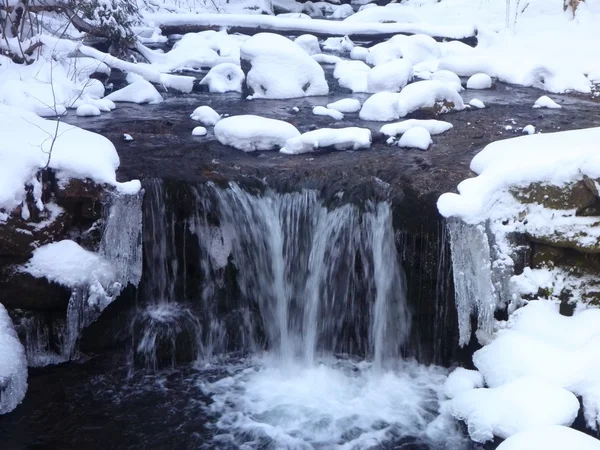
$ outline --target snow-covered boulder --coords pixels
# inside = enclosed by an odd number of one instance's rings
[[[422,150],[427,150],[433,141],[429,132],[426,128],[422,127],[413,127],[406,131],[402,136],[398,142],[398,147],[411,148],[416,148]]]
[[[534,449],[553,450],[564,450],[568,449],[587,450],[600,450],[600,440],[576,430],[562,426],[554,425],[550,426],[540,427],[530,430],[519,432],[507,439],[498,446],[496,450],[530,450]]]
[[[292,41],[282,36],[271,33],[259,33],[250,38],[241,48],[242,67],[246,73],[246,83],[254,98],[276,98],[280,99],[329,94],[329,90],[322,67],[299,46]]]
[[[106,96],[106,98],[114,102],[126,102],[142,104],[144,103],[155,104],[163,102],[163,97],[151,83],[145,80],[140,79],[125,87]]]
[[[199,122],[206,126],[213,126],[217,124],[222,116],[209,106],[203,105],[195,109],[190,116],[191,119]]]
[[[332,147],[337,150],[356,150],[362,148],[368,148],[371,144],[371,133],[369,129],[353,127],[348,128],[334,129],[328,128],[320,129],[308,132],[296,137],[287,140],[285,147],[280,150],[281,153],[288,154],[298,154],[311,152],[319,148],[323,148]]]
[[[437,60],[441,55],[439,44],[431,37],[424,35],[414,35],[410,36],[400,35],[396,35],[387,41],[382,43],[377,44],[370,48],[366,60],[366,62],[374,66],[380,65],[393,60],[401,58],[408,60],[414,65],[427,60]]]
[[[335,109],[331,109],[321,106],[315,106],[313,109],[313,114],[322,116],[326,116],[330,117],[335,120],[342,120],[344,116],[344,114]]]
[[[354,46],[356,47],[353,47],[350,53],[350,58],[354,60],[366,61],[364,60],[366,60],[369,53],[369,49],[362,47],[358,46]]]
[[[539,109],[540,108],[556,109],[560,109],[563,107],[547,96],[542,96],[534,103],[533,108]]]
[[[327,108],[331,109],[336,110],[342,113],[353,113],[359,111],[361,107],[360,101],[356,99],[348,98],[327,104]]]
[[[305,35],[298,36],[294,41],[297,45],[303,49],[308,55],[313,55],[322,53],[321,51],[318,38],[316,36],[308,34],[303,34]]]
[[[385,135],[390,136],[395,136],[403,134],[412,128],[419,127],[425,128],[431,135],[436,135],[441,134],[453,128],[452,124],[448,122],[430,119],[430,120],[409,119],[400,122],[388,124],[381,127],[380,132]]]
[[[467,84],[467,89],[488,89],[492,87],[492,80],[490,76],[484,73],[478,73],[473,75],[468,79]]]
[[[403,117],[412,112],[423,109],[428,109],[437,114],[453,111],[459,111],[465,108],[462,98],[454,88],[440,81],[430,80],[413,83],[405,87],[398,95],[398,111],[399,117]]]
[[[535,126],[534,126],[530,124],[530,125],[525,126],[522,131],[525,135],[526,134],[530,135],[535,134],[536,129]]]
[[[485,104],[480,100],[475,98],[470,101],[469,104],[471,106],[478,109],[483,109],[485,108]]]
[[[76,111],[76,115],[80,117],[86,117],[97,116],[101,115],[101,112],[99,108],[94,105],[87,103],[81,105],[77,107]]]
[[[374,93],[384,91],[393,92],[397,92],[404,88],[413,77],[412,63],[408,60],[398,59],[377,66],[371,69],[367,74],[367,92]]]
[[[443,82],[451,86],[458,92],[462,91],[463,89],[461,81],[458,75],[451,71],[447,70],[437,70],[431,74],[429,79]]]
[[[480,372],[473,370],[469,370],[458,366],[454,371],[450,373],[444,385],[444,394],[450,399],[451,399],[462,393],[470,391],[474,389],[484,387],[484,382],[483,377]]]
[[[337,79],[340,86],[349,89],[353,92],[367,92],[368,80],[368,76],[371,70],[371,69],[368,65],[361,61],[354,61],[342,60],[337,62],[333,74],[333,76]]]
[[[322,45],[323,50],[340,53],[347,52],[351,52],[354,46],[354,44],[347,35],[344,37],[335,37],[329,38],[324,41]]]
[[[199,127],[195,127],[192,131],[192,135],[195,136],[205,136],[207,133],[207,131],[205,127],[197,126]]]
[[[522,85],[535,87],[553,93],[564,93],[570,91],[575,91],[585,93],[591,93],[591,81],[581,71],[571,67],[567,64],[559,64],[555,63],[536,66],[528,72],[527,72],[522,80],[519,80]]]
[[[222,119],[215,125],[214,132],[217,139],[222,145],[228,145],[247,152],[267,150],[284,147],[287,140],[296,137],[300,135],[299,131],[292,125],[281,120],[271,119],[253,115],[240,115]]]
[[[362,120],[379,121],[389,121],[399,119],[398,104],[398,93],[383,92],[379,92],[374,94],[364,102],[359,114],[359,118]]]
[[[354,10],[350,4],[341,4],[343,5],[336,6],[333,12],[330,17],[332,19],[336,19],[338,20],[347,18],[354,14]]]
[[[27,388],[27,378],[28,374],[26,357],[24,349],[13,326],[13,324],[4,306],[0,303],[0,414],[4,414],[9,412],[16,408],[21,402],[25,396]]]
[[[229,63],[223,63],[215,66],[210,70],[200,83],[202,85],[208,85],[210,93],[242,92],[242,87],[245,76],[242,70],[237,64]]]

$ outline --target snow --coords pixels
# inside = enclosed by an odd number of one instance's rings
[[[535,449],[552,450],[563,450],[567,449],[588,450],[600,450],[600,441],[579,431],[563,426],[553,425],[520,432],[515,434],[500,444],[496,450],[531,450]]]
[[[96,253],[84,249],[75,242],[70,240],[63,240],[58,242],[47,244],[34,250],[33,255],[29,261],[20,270],[37,278],[45,278],[49,281],[54,282],[69,288],[91,285],[97,282],[107,284],[115,278],[114,270],[109,262]]]
[[[494,436],[505,439],[519,432],[542,426],[557,425],[570,426],[577,416],[579,405],[577,397],[567,390],[541,381],[533,378],[522,378],[495,388],[481,388],[464,391],[455,396],[450,402],[449,408],[452,415],[456,418],[466,422],[471,439],[476,442],[482,443],[493,440]]]
[[[364,102],[359,114],[359,118],[362,120],[381,121],[389,121],[399,119],[398,106],[398,99],[399,93],[379,92],[370,97]]]
[[[468,103],[473,107],[479,109],[483,109],[485,108],[485,104],[480,100],[475,98]]]
[[[208,106],[204,105],[203,106],[197,107],[190,116],[191,119],[199,122],[206,126],[214,126],[221,120],[221,116],[215,110]]]
[[[453,128],[452,124],[448,122],[430,119],[430,120],[409,119],[400,122],[388,124],[381,127],[380,132],[388,136],[396,136],[405,133],[412,128],[419,127],[425,128],[429,133],[431,135],[436,135],[441,134]]]
[[[423,127],[417,126],[409,129],[404,133],[398,142],[398,147],[415,148],[422,150],[427,150],[432,143],[431,135],[428,130]]]
[[[122,190],[140,190],[139,182],[117,183],[115,172],[119,165],[119,158],[114,146],[107,138],[71,125],[43,119],[32,113],[21,109],[0,104],[0,175],[0,220],[4,220],[2,211],[9,213],[24,201],[26,184],[37,184],[36,173],[48,164],[48,152],[52,147],[52,155],[48,166],[57,170],[59,179],[78,178],[89,178],[99,183],[106,183],[117,187]],[[44,206],[39,198],[38,207],[43,210]],[[55,134],[57,138],[53,141]]]
[[[460,79],[458,75],[451,71],[447,70],[435,70],[431,75],[429,79],[434,80],[441,81],[452,86],[458,93],[463,90],[462,84]]]
[[[291,138],[287,140],[285,146],[279,152],[290,155],[311,152],[319,148],[332,147],[338,150],[354,150],[371,147],[371,133],[369,129],[353,127],[337,129],[325,128],[308,132],[296,137]]]
[[[358,60],[365,61],[369,53],[369,49],[362,47],[358,46],[354,46],[356,47],[353,47],[350,53],[350,58],[354,60]]]
[[[222,63],[213,67],[203,79],[200,83],[202,85],[208,85],[210,93],[242,92],[242,86],[245,79],[245,75],[242,70],[237,64],[229,63]]]
[[[351,52],[352,48],[354,47],[354,43],[346,36],[342,38],[335,37],[329,38],[324,41],[322,45],[322,49],[328,51],[340,53],[347,52]]]
[[[288,139],[300,136],[300,134],[294,126],[286,122],[274,119],[265,118],[253,115],[240,115],[222,119],[215,126],[214,130],[217,140],[224,145],[229,145],[238,149],[248,152],[259,150],[272,150],[278,147],[284,147]]]
[[[79,106],[78,107],[76,111],[76,115],[82,117],[97,116],[101,115],[101,112],[99,108],[94,105],[90,104],[83,104]]]
[[[309,55],[321,54],[321,51],[318,38],[316,36],[308,34],[303,35],[299,36],[293,41],[300,47]]]
[[[247,84],[254,91],[253,98],[263,98],[282,99],[315,95],[326,95],[329,91],[323,70],[320,65],[299,46],[292,41],[282,36],[270,33],[259,33],[250,38],[241,48],[241,57],[252,65],[247,75]]]
[[[451,399],[464,392],[470,391],[474,389],[483,387],[484,383],[482,374],[475,370],[470,370],[459,367],[450,373],[444,385],[444,393],[447,398]]]
[[[449,112],[449,107],[456,111],[463,110],[465,107],[462,99],[455,89],[443,82],[434,80],[428,80],[426,81],[421,81],[410,84],[403,89],[398,95],[398,116],[403,117],[410,113],[423,108],[432,108],[440,104],[440,113]]]
[[[367,74],[367,91],[371,93],[381,92],[379,91],[397,92],[404,88],[413,77],[412,63],[408,60],[398,59],[377,66],[371,69]]]
[[[411,36],[397,35],[386,41],[375,45],[369,49],[369,54],[367,55],[366,62],[374,66],[386,63],[401,58],[411,62],[414,65],[429,60],[435,60],[440,57],[441,51],[438,43],[431,37],[421,34],[416,34]]]
[[[163,97],[151,83],[145,80],[141,79],[125,87],[106,96],[106,98],[114,102],[128,102],[142,104],[144,103],[155,104],[163,102]]]
[[[533,108],[539,109],[540,108],[559,109],[563,107],[547,96],[542,96],[534,103]]]
[[[195,127],[192,131],[192,135],[195,136],[203,136],[207,134],[207,132],[206,128],[199,126],[197,127]]]
[[[492,80],[490,76],[484,73],[478,73],[473,75],[468,79],[467,84],[467,89],[488,89],[492,87]]]
[[[535,128],[532,124],[525,126],[522,131],[523,131],[523,133],[530,135],[535,134],[536,129]]]
[[[335,120],[342,120],[344,116],[344,114],[335,109],[331,109],[321,106],[317,106],[313,108],[313,114],[323,116],[328,116]]]
[[[25,396],[27,388],[27,361],[24,348],[20,341],[14,328],[11,320],[4,306],[0,303],[0,415],[8,413],[17,407],[21,402]]]
[[[332,75],[337,79],[340,86],[350,89],[353,92],[367,92],[368,75],[371,70],[369,66],[362,61],[354,61],[342,60],[337,62]]]
[[[123,138],[126,142],[130,142],[134,140],[132,136],[129,134],[125,134],[124,133]]]
[[[359,100],[350,98],[345,98],[347,99],[342,99],[332,103],[327,104],[327,109],[332,109],[338,111],[342,113],[353,113],[358,111],[362,108]]]

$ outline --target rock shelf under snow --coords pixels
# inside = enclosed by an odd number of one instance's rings
[[[327,128],[310,131],[299,136],[288,139],[280,152],[286,154],[298,154],[312,152],[319,148],[326,148],[331,147],[337,150],[355,150],[363,148],[369,148],[371,144],[371,133],[369,129],[354,127],[335,129]]]
[[[18,406],[25,396],[27,389],[27,379],[28,375],[27,362],[25,351],[18,337],[11,320],[4,306],[0,303],[0,415],[10,412]]]
[[[246,152],[271,150],[285,146],[287,140],[301,135],[299,131],[292,125],[281,120],[271,119],[253,115],[240,115],[226,118],[221,120],[215,125],[214,132],[217,139],[221,144],[230,146]]]

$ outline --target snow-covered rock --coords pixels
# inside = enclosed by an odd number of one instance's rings
[[[483,109],[485,108],[485,104],[480,100],[475,98],[470,101],[469,104],[471,106],[478,109]]]
[[[414,65],[427,60],[435,60],[439,58],[441,53],[438,43],[431,37],[417,34],[412,36],[396,35],[387,41],[375,45],[369,49],[369,54],[367,55],[366,62],[374,66],[380,65],[396,59],[402,58],[409,61]]]
[[[206,126],[214,126],[221,120],[221,116],[215,110],[208,106],[204,105],[203,106],[197,107],[190,116],[191,119],[199,122]]]
[[[338,81],[339,85],[349,89],[353,92],[367,92],[368,78],[371,69],[368,65],[361,61],[354,61],[342,60],[337,62],[333,74]]]
[[[467,84],[467,89],[488,89],[492,87],[492,80],[490,76],[484,73],[478,73],[473,75],[468,79]]]
[[[14,328],[11,320],[4,306],[0,303],[0,415],[10,412],[19,405],[25,396],[27,389],[27,379],[28,375],[26,355],[23,346],[20,341]]]
[[[459,367],[450,373],[444,385],[444,393],[447,398],[451,399],[464,392],[470,391],[474,389],[484,387],[484,382],[483,377],[480,372],[474,370],[470,370]]]
[[[360,101],[356,99],[347,98],[328,104],[326,108],[336,110],[342,113],[353,113],[359,111],[361,107]]]
[[[429,79],[443,82],[451,86],[458,92],[462,91],[463,89],[461,81],[458,75],[451,71],[447,70],[437,70],[432,73]]]
[[[427,129],[423,127],[412,127],[404,133],[398,142],[398,146],[406,148],[416,148],[422,150],[427,150],[432,143],[431,135]]]
[[[579,431],[563,426],[554,425],[550,426],[540,427],[530,430],[519,432],[507,439],[498,446],[496,450],[531,450],[535,449],[552,450],[563,450],[567,449],[588,450],[600,450],[600,440],[594,438]]]
[[[308,132],[296,137],[287,140],[285,147],[280,150],[281,153],[288,154],[300,154],[314,151],[319,148],[333,147],[337,150],[356,150],[362,148],[368,148],[371,144],[371,133],[369,129],[353,127],[348,128],[334,129],[328,128],[320,129]]]
[[[221,144],[231,146],[246,152],[250,152],[259,150],[271,150],[285,146],[287,140],[296,137],[300,135],[299,131],[292,125],[286,122],[280,120],[265,118],[253,115],[240,115],[222,119],[215,125],[214,132],[217,139]]]
[[[321,106],[315,106],[313,109],[313,114],[323,116],[328,116],[335,120],[342,120],[344,116],[345,115],[337,110],[328,108]]]
[[[94,105],[86,103],[81,105],[77,107],[76,111],[76,115],[80,117],[98,116],[102,114],[99,108]]]
[[[350,58],[354,60],[358,60],[365,61],[367,58],[368,53],[369,55],[369,49],[362,47],[358,46],[354,46],[356,47],[353,47],[350,53]]]
[[[530,125],[525,126],[522,131],[525,134],[532,135],[533,133],[534,135],[536,130],[534,126],[530,124]]]
[[[534,103],[533,108],[540,109],[538,108],[559,109],[563,107],[547,96],[542,96]]]
[[[526,73],[523,78],[519,80],[521,84],[538,88],[553,93],[564,93],[570,91],[576,91],[584,93],[591,93],[591,83],[581,70],[569,67],[568,65],[560,63],[556,60],[551,62],[547,60],[546,64],[536,66]]]
[[[388,124],[381,127],[380,132],[385,135],[390,136],[395,136],[403,134],[412,128],[419,127],[425,128],[431,135],[436,135],[441,134],[453,128],[452,124],[448,122],[430,119],[430,120],[409,119],[400,122]]]
[[[208,85],[210,93],[242,92],[242,87],[245,76],[242,70],[237,64],[229,63],[222,63],[213,67],[202,80],[199,84],[204,85]]]
[[[362,120],[381,121],[389,121],[399,119],[398,104],[398,93],[382,92],[378,92],[369,97],[363,104],[358,117]]]
[[[254,98],[277,98],[281,99],[317,95],[327,95],[329,91],[322,67],[300,47],[292,41],[282,36],[271,33],[259,33],[250,38],[241,48],[241,57],[250,67],[246,79],[246,83],[253,92]]]
[[[440,81],[430,80],[408,84],[398,95],[398,113],[399,117],[403,117],[410,113],[420,109],[433,109],[435,113],[445,113],[453,110],[459,111],[465,108],[462,98],[455,89]]]
[[[344,37],[335,37],[329,38],[324,41],[322,45],[323,50],[332,52],[336,52],[340,53],[345,52],[351,52],[354,46],[354,44],[347,35]]]
[[[367,92],[374,93],[384,91],[393,92],[397,92],[404,88],[413,77],[412,63],[408,60],[398,59],[377,66],[368,71],[367,76]]]
[[[155,104],[160,103],[164,100],[161,95],[151,83],[145,80],[141,79],[125,87],[106,96],[106,98],[114,102],[126,102],[142,104],[144,103]]]
[[[204,136],[207,134],[207,130],[205,127],[199,126],[197,127],[195,127],[192,131],[192,135],[195,136]]]
[[[299,36],[293,41],[300,47],[309,55],[321,54],[321,51],[318,38],[316,36],[308,34],[303,35]]]
[[[347,18],[354,14],[354,10],[350,4],[343,4],[336,7],[330,17],[332,19],[336,19],[338,20]]]

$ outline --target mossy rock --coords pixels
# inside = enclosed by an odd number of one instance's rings
[[[515,187],[510,190],[511,194],[520,202],[526,204],[538,204],[550,209],[583,211],[598,203],[597,191],[595,192],[589,188],[595,185],[587,180],[580,180],[580,181],[562,186],[540,183],[532,183],[526,187]]]

